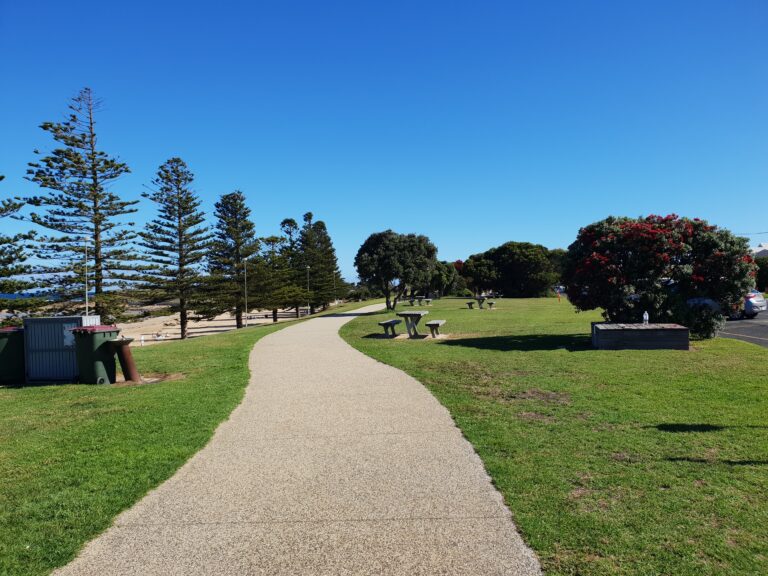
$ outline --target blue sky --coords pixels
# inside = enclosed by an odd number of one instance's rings
[[[740,233],[767,231],[768,115],[768,1],[677,1],[419,2],[114,2],[19,2],[0,0],[0,172],[8,176],[0,187],[1,195],[35,191],[22,177],[35,148],[52,148],[39,123],[63,118],[68,98],[87,85],[106,103],[98,120],[101,147],[128,163],[133,171],[113,188],[126,198],[137,198],[163,160],[178,154],[197,175],[196,187],[209,211],[218,196],[238,188],[247,194],[260,235],[275,233],[281,220],[311,211],[329,226],[345,276],[354,277],[353,256],[369,233],[389,228],[426,234],[438,245],[440,258],[454,260],[513,239],[566,248],[581,226],[609,215],[671,213],[701,217]],[[146,203],[137,221],[150,216]],[[753,235],[753,244],[768,238]]]

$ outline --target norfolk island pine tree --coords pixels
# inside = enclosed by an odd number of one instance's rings
[[[200,280],[200,268],[205,258],[210,241],[208,229],[204,224],[204,214],[199,209],[201,201],[191,188],[194,176],[182,159],[174,156],[158,168],[157,177],[152,182],[153,188],[142,195],[156,204],[158,212],[157,217],[148,223],[141,235],[141,246],[144,251],[144,258],[150,268],[145,272],[146,288],[153,301],[172,300],[172,309],[180,313],[181,338],[186,339],[191,302]]]
[[[71,100],[69,117],[64,122],[44,122],[40,127],[51,135],[61,147],[29,165],[26,178],[46,190],[43,194],[20,199],[33,208],[43,208],[44,212],[33,212],[23,218],[53,233],[37,236],[33,255],[47,263],[36,266],[34,270],[40,287],[55,296],[59,307],[71,311],[79,308],[85,284],[85,255],[87,249],[89,282],[95,294],[95,311],[106,321],[118,316],[121,309],[120,290],[136,280],[136,254],[130,249],[136,235],[130,230],[131,222],[125,222],[121,218],[137,211],[135,200],[124,200],[110,190],[110,186],[129,170],[128,166],[100,149],[97,142],[96,115],[102,103],[94,97],[90,88],[84,88]]]
[[[234,313],[237,328],[243,328],[243,314],[248,312],[245,308],[245,269],[249,259],[258,254],[259,242],[256,236],[254,224],[250,218],[251,210],[245,205],[246,197],[240,190],[222,196],[215,206],[216,221],[207,259],[208,276],[204,280],[200,295],[196,300],[196,311],[199,315],[209,318],[225,312]],[[248,304],[255,303],[255,299],[251,299]],[[252,281],[257,279],[251,274]]]

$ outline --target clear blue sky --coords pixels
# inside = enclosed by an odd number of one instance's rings
[[[438,245],[440,258],[454,260],[510,240],[538,242],[550,247],[568,247],[580,226],[609,215],[678,214],[702,217],[738,232],[768,231],[768,1],[508,1],[310,2],[42,1],[0,0],[0,172],[8,176],[0,187],[2,195],[34,191],[22,178],[34,148],[49,149],[52,141],[37,127],[42,121],[62,119],[68,98],[87,85],[106,102],[98,123],[102,147],[129,164],[133,171],[114,187],[123,196],[136,199],[160,163],[175,154],[185,159],[197,176],[196,187],[209,210],[218,195],[240,188],[247,194],[260,235],[275,233],[282,218],[310,211],[328,223],[345,276],[354,277],[353,255],[370,232],[386,229],[427,234]]]

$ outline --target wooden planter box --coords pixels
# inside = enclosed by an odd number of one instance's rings
[[[689,328],[676,324],[629,324],[607,323],[593,323],[592,343],[594,347],[603,350],[639,349],[648,350],[663,349],[684,350],[689,350]]]

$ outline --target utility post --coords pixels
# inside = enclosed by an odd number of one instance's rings
[[[308,300],[307,315],[311,314],[310,313],[310,265],[306,265],[307,277],[307,282]]]
[[[85,274],[84,278],[85,290],[85,316],[89,316],[89,306],[88,283],[88,238],[87,236],[83,238],[84,242],[85,254]]]
[[[248,256],[243,257],[244,273],[244,305],[245,327],[248,327],[248,317],[249,313],[248,308],[248,298],[247,275],[247,270]]]

